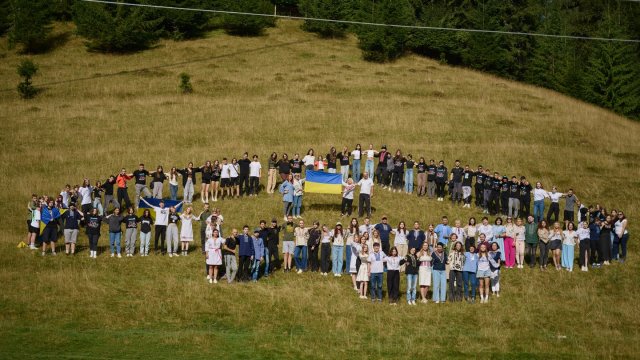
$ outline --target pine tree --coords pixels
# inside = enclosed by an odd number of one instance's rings
[[[78,33],[88,39],[87,46],[90,50],[105,52],[123,53],[137,51],[148,48],[159,39],[161,32],[159,26],[163,19],[153,12],[144,8],[136,7],[78,2],[74,6],[74,20],[77,26]]]
[[[10,0],[0,0],[0,36],[4,35],[10,27],[10,11],[11,7]]]
[[[300,0],[299,7],[304,16],[308,17],[337,20],[343,20],[347,19],[347,11],[345,7],[348,3],[343,0]],[[318,21],[306,20],[302,28],[307,31],[316,33],[325,38],[340,38],[345,36],[348,25],[343,23],[337,23]]]
[[[246,15],[239,15],[229,14],[223,16],[223,27],[227,33],[232,35],[247,36],[254,36],[261,35],[265,28],[275,26],[275,18],[269,17]],[[273,10],[272,4],[266,0],[245,0],[241,1],[233,0],[221,0],[222,8],[228,11],[265,14],[272,14]]]
[[[149,10],[151,18],[164,18],[159,27],[163,30],[162,36],[176,40],[190,39],[202,36],[207,27],[210,17],[209,13],[197,11],[171,10],[165,9]],[[203,0],[143,0],[140,2],[156,5],[189,8],[206,9],[210,7],[211,1]]]
[[[9,45],[12,48],[19,44],[22,45],[22,51],[28,53],[36,53],[46,48],[47,37],[51,29],[51,14],[49,1],[45,0],[10,0],[9,25]]]
[[[355,29],[359,40],[359,46],[363,53],[363,58],[368,61],[379,62],[383,62],[395,60],[403,54],[406,48],[405,46],[408,40],[409,30],[404,28],[381,26],[360,26]],[[369,19],[366,16],[360,20],[384,24],[415,25],[415,19],[413,8],[408,0],[379,0],[370,4],[372,13]],[[364,12],[358,15],[363,16]]]

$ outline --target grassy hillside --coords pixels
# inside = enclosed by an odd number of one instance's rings
[[[15,69],[22,57],[7,49],[6,38],[0,44],[0,91],[0,171],[4,191],[0,192],[0,217],[4,234],[0,239],[0,358],[173,358],[177,357],[268,358],[375,358],[428,356],[517,358],[627,358],[638,356],[640,320],[635,302],[639,296],[636,236],[640,178],[640,125],[609,112],[545,90],[447,66],[414,55],[386,65],[363,63],[354,40],[322,40],[300,30],[297,22],[282,21],[263,38],[234,38],[215,31],[204,39],[185,42],[163,42],[153,50],[126,56],[87,53],[80,38],[69,36],[69,41],[50,53],[33,57],[41,72],[34,80],[44,90],[35,100],[21,101],[14,90],[18,80]],[[206,285],[200,256],[109,259],[103,255],[92,261],[83,251],[74,258],[41,256],[14,246],[25,237],[26,204],[32,192],[57,194],[63,185],[80,183],[83,177],[103,179],[123,166],[132,169],[142,160],[150,168],[162,163],[165,168],[236,156],[247,150],[265,159],[270,152],[305,153],[309,146],[325,154],[331,145],[352,147],[357,143],[386,144],[418,156],[481,165],[512,175],[523,175],[563,190],[573,186],[580,199],[626,210],[631,229],[629,262],[588,273],[520,270],[503,271],[503,297],[486,305],[457,304],[390,307],[359,301],[346,279],[322,278],[316,274],[279,274],[258,284]],[[399,220],[436,223],[442,214],[465,220],[478,212],[405,195],[379,192],[374,198],[375,218],[387,213],[395,226]],[[228,229],[280,215],[281,199],[263,194],[256,198],[219,202]],[[338,220],[339,197],[309,194],[304,199],[304,218],[332,224]],[[177,92],[180,72],[190,73],[196,93],[184,96]],[[105,229],[99,246],[109,245]],[[56,31],[73,31],[62,25]],[[79,244],[87,246],[84,234]]]

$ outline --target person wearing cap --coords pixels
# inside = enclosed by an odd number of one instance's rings
[[[334,273],[334,277],[341,277],[343,263],[344,241],[344,234],[342,224],[338,221],[332,233],[332,242],[333,240],[331,257],[332,259],[332,272]]]
[[[383,215],[381,219],[381,223],[375,224],[374,229],[378,231],[380,237],[382,249],[381,249],[385,254],[389,253],[390,245],[390,235],[392,228],[388,223],[387,215]]]
[[[258,278],[260,265],[264,257],[264,244],[263,240],[260,236],[261,229],[259,227],[254,229],[253,235],[252,239],[254,252],[252,268],[252,281],[257,283]]]
[[[382,290],[383,282],[384,264],[387,260],[387,256],[380,248],[380,244],[374,242],[373,247],[373,252],[369,256],[369,261],[370,265],[369,267],[370,289],[371,301],[374,302],[377,300],[378,302],[382,302]]]

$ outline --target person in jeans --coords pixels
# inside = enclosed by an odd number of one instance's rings
[[[371,198],[373,195],[373,187],[374,185],[372,179],[369,178],[369,173],[364,171],[363,177],[356,185],[360,186],[359,203],[358,208],[359,217],[363,216],[366,209],[367,216],[371,218]]]
[[[332,272],[334,273],[334,277],[340,277],[342,272],[344,245],[345,239],[342,224],[339,222],[337,222],[331,237],[333,242],[332,247],[331,259],[332,257]]]
[[[614,223],[614,229],[613,233],[614,237],[612,252],[612,258],[619,261],[620,263],[624,263],[626,258],[627,250],[627,244],[629,236],[628,227],[628,221],[623,211],[619,211],[617,217],[613,219]]]
[[[369,256],[369,269],[370,287],[371,301],[375,302],[377,298],[377,302],[382,302],[382,295],[383,277],[384,267],[383,263],[386,262],[387,256],[381,251],[379,243],[374,243],[373,246],[374,250]]]
[[[418,278],[419,263],[416,254],[416,248],[411,247],[408,254],[400,261],[400,264],[405,266],[405,271],[407,278],[407,287],[406,296],[408,305],[416,305],[415,301],[416,299],[416,289]]]
[[[451,241],[454,243],[453,248],[448,257],[448,262],[450,266],[449,275],[449,284],[451,299],[453,302],[462,301],[463,295],[462,289],[463,279],[463,274],[464,263],[466,259],[462,242],[457,240],[457,235],[452,234]]]
[[[467,302],[475,303],[476,292],[477,284],[476,274],[478,263],[478,256],[476,253],[476,249],[475,245],[471,244],[468,249],[465,253],[465,260],[462,273],[463,277],[464,297]]]
[[[297,227],[296,226],[294,230],[295,244],[295,249],[293,255],[298,275],[299,274],[306,270],[308,253],[307,244],[309,236],[309,228],[304,227],[304,221],[300,220]]]
[[[281,185],[280,184],[279,191],[283,197],[283,217],[286,222],[290,214],[292,208],[294,197],[294,193],[295,189],[293,185],[293,175],[288,174]]]
[[[169,209],[165,207],[164,201],[160,201],[158,207],[154,206],[150,204],[143,198],[141,200],[155,211],[155,227],[154,250],[157,255],[159,251],[163,252],[164,247],[165,245],[166,231],[168,223],[169,213]],[[158,246],[158,242],[159,238],[161,241],[160,250],[159,250]],[[178,204],[178,206],[183,203],[182,202]]]
[[[305,180],[300,178],[300,173],[295,173],[293,180],[293,199],[292,212],[294,218],[301,218],[301,210],[304,192],[304,184]]]
[[[342,182],[346,182],[349,177],[350,163],[350,159],[351,153],[346,146],[344,146],[342,152],[341,152],[337,155],[339,162],[340,166],[340,170],[342,181]]]
[[[356,183],[360,180],[361,168],[361,158],[363,154],[362,149],[360,144],[356,144],[355,150],[351,151],[351,156],[353,157],[352,164],[352,178],[353,178]]]
[[[263,260],[264,256],[264,244],[263,240],[260,236],[260,228],[254,228],[254,236],[252,237],[254,252],[252,268],[252,281],[257,282],[259,274],[260,265]]]
[[[120,215],[120,209],[116,208],[113,213],[107,216],[106,219],[109,226],[110,249],[111,253],[111,257],[114,257],[117,251],[117,257],[121,259],[121,232],[122,234],[121,224],[123,221],[124,217]]]
[[[249,232],[249,226],[245,225],[243,228],[243,234],[237,237],[237,241],[239,249],[239,255],[238,278],[239,281],[248,281],[250,272],[251,265],[255,255],[254,244],[253,240]]]
[[[124,218],[125,226],[125,251],[127,257],[132,257],[135,252],[135,247],[137,235],[137,226],[140,221],[139,217],[134,213],[134,208],[129,208],[127,216]]]
[[[441,302],[444,303],[446,300],[446,274],[447,256],[444,250],[445,245],[440,241],[436,246],[436,250],[433,252],[431,257],[433,270],[432,269],[433,279],[433,301],[437,304]]]
[[[406,194],[412,194],[414,186],[414,175],[413,177],[415,163],[413,159],[411,154],[408,154],[404,162],[405,166],[404,183],[404,190]]]
[[[232,229],[231,236],[226,239],[223,245],[223,254],[225,266],[225,270],[228,283],[232,283],[237,275],[238,267],[236,257],[236,252],[238,233],[237,229]]]

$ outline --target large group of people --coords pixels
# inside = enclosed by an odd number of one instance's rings
[[[92,185],[86,178],[80,186],[66,186],[57,197],[33,196],[28,205],[28,244],[33,250],[37,241],[42,243],[42,256],[50,249],[55,256],[58,236],[64,237],[65,254],[75,254],[80,228],[85,227],[91,259],[97,257],[102,224],[108,225],[110,257],[149,255],[152,232],[155,252],[173,257],[188,255],[194,239],[194,222],[199,222],[200,249],[204,255],[208,282],[257,281],[280,269],[285,272],[317,272],[323,276],[349,274],[353,287],[360,297],[381,302],[383,278],[386,273],[388,300],[396,305],[400,297],[400,273],[407,275],[406,302],[414,306],[418,300],[427,303],[429,290],[434,302],[474,300],[479,292],[480,303],[500,294],[500,269],[538,267],[544,271],[549,267],[573,271],[577,246],[578,263],[582,271],[625,261],[629,234],[625,212],[613,210],[609,212],[599,205],[585,206],[570,189],[563,193],[554,188],[547,192],[539,181],[532,186],[524,176],[509,178],[479,166],[476,171],[456,160],[450,170],[440,161],[420,159],[415,163],[411,154],[404,156],[399,149],[393,155],[383,146],[379,152],[371,145],[364,151],[358,143],[354,151],[344,147],[340,153],[333,146],[326,156],[316,156],[311,148],[304,157],[272,154],[267,163],[267,194],[281,193],[283,202],[283,224],[274,217],[269,225],[263,219],[252,231],[248,224],[223,236],[224,219],[219,208],[210,208],[210,202],[243,196],[257,196],[261,188],[262,167],[257,157],[244,153],[240,159],[208,161],[198,168],[191,163],[181,169],[174,167],[166,173],[160,165],[151,173],[142,163],[131,174],[124,170]],[[375,225],[371,221],[371,199],[375,185],[385,190],[444,200],[448,190],[451,202],[470,208],[473,202],[483,213],[479,222],[473,216],[464,224],[458,218],[451,224],[445,215],[438,224],[423,229],[417,220],[410,229],[403,221],[392,227],[384,215]],[[339,173],[343,179],[341,217],[352,215],[355,192],[359,186],[358,216],[344,226],[339,222],[332,226],[315,221],[308,227],[302,218],[303,174],[309,170]],[[193,205],[197,175],[200,172],[202,211],[196,215]],[[174,206],[165,207],[162,187],[169,182],[169,198]],[[134,181],[135,207],[129,198],[128,183]],[[147,205],[140,217],[135,210],[139,203]],[[182,183],[183,195],[178,204],[178,183]],[[561,200],[564,204],[563,219],[559,217]],[[159,199],[158,205],[151,205],[149,198]],[[550,205],[545,218],[545,198]],[[533,197],[533,213],[529,208]]]

